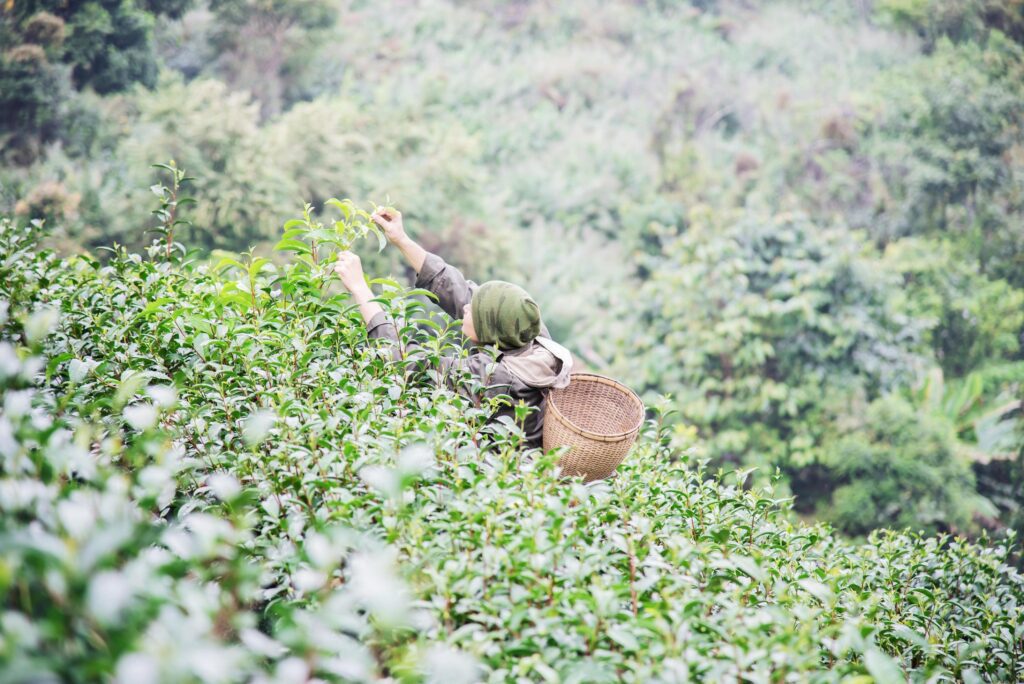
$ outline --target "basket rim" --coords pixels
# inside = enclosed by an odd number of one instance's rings
[[[596,433],[580,427],[566,417],[558,408],[557,404],[549,396],[547,402],[547,410],[552,413],[558,421],[580,436],[597,441],[606,442],[620,441],[638,432],[643,423],[646,409],[642,401],[634,391],[622,383],[610,377],[595,373],[582,372],[570,374],[570,381],[577,379],[611,385],[627,394],[641,409],[639,418],[635,426],[627,430],[615,433]]]

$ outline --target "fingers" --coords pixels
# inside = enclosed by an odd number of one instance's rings
[[[359,256],[350,251],[340,251],[337,256],[337,259],[334,265],[334,270],[340,275],[356,269],[361,268],[361,261]]]
[[[338,252],[337,258],[333,266],[334,271],[339,277],[345,288],[352,292],[356,290],[363,282],[363,274],[360,257],[356,254],[346,250]]]
[[[401,213],[394,209],[381,207],[376,210],[371,216],[371,219],[383,227],[388,227],[394,222],[401,219]]]

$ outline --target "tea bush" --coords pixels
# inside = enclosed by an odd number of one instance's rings
[[[258,257],[214,267],[159,241],[146,257],[116,249],[105,265],[86,255],[62,259],[36,245],[42,226],[0,222],[0,375],[4,396],[0,428],[0,665],[6,681],[305,681],[598,681],[782,680],[991,681],[1024,677],[1024,578],[1006,563],[1013,536],[993,544],[896,532],[874,533],[862,546],[841,540],[827,526],[795,523],[774,488],[744,489],[749,472],[711,475],[689,450],[678,448],[656,412],[616,478],[588,486],[559,480],[555,455],[521,449],[515,425],[485,425],[494,405],[478,405],[368,343],[356,309],[331,284],[312,240],[326,234],[358,236],[360,216],[347,207],[333,228],[292,226],[294,263],[280,266]],[[406,344],[419,343],[428,361],[459,350],[449,335],[420,322],[423,306],[390,280],[376,281]]]

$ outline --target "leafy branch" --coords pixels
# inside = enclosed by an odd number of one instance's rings
[[[371,213],[358,207],[352,200],[331,198],[325,202],[325,206],[335,207],[341,214],[340,218],[326,225],[314,217],[312,205],[308,203],[304,205],[302,218],[298,218],[287,221],[283,227],[284,232],[281,239],[275,246],[275,250],[292,252],[298,255],[299,260],[305,263],[313,270],[333,260],[338,251],[349,250],[357,240],[367,237],[371,233],[377,237],[380,252],[388,245],[384,234],[371,218]],[[325,261],[322,257],[325,250],[332,250]]]
[[[166,247],[165,252],[166,258],[171,259],[175,229],[180,225],[192,225],[191,221],[179,217],[179,209],[190,204],[195,204],[196,200],[191,197],[183,197],[179,196],[185,184],[195,180],[195,178],[187,176],[183,169],[178,168],[174,160],[170,160],[168,164],[154,164],[153,167],[168,171],[171,175],[171,187],[158,183],[153,185],[149,188],[160,200],[160,207],[152,212],[160,221],[160,226],[153,230],[164,239]]]

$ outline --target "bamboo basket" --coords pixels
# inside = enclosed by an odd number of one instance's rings
[[[564,446],[572,447],[561,457],[560,464],[564,475],[581,476],[588,482],[610,476],[624,459],[635,440],[644,418],[644,406],[639,397],[626,386],[608,377],[587,373],[574,373],[567,388],[549,390],[543,429],[543,448],[548,450]]]

